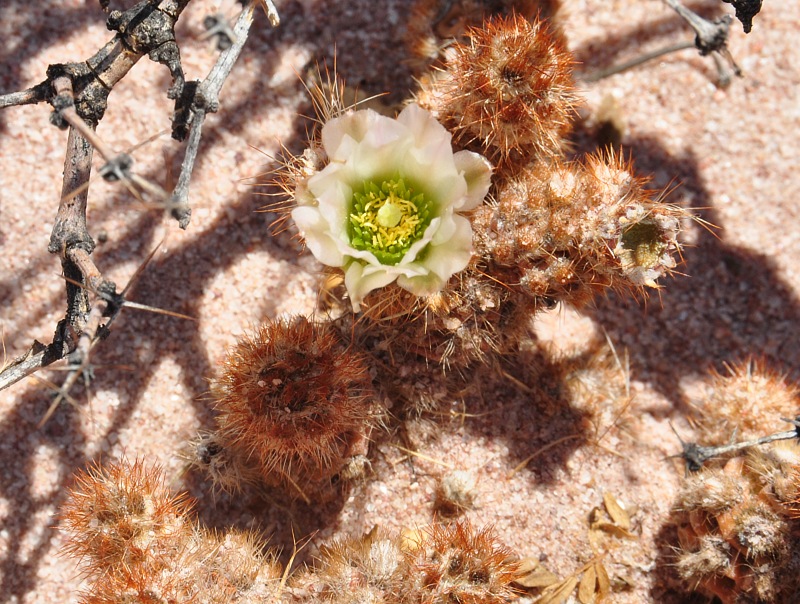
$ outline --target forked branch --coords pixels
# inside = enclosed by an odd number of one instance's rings
[[[67,308],[65,318],[58,324],[51,345],[34,342],[26,354],[14,360],[0,371],[0,390],[52,363],[74,353],[78,366],[88,362],[88,353],[101,337],[123,306],[135,306],[116,293],[116,285],[104,277],[91,258],[95,244],[89,232],[86,215],[93,152],[96,148],[106,162],[99,172],[105,180],[123,182],[135,195],[139,190],[154,194],[165,203],[182,228],[187,228],[191,212],[188,205],[188,188],[200,141],[205,114],[218,111],[220,91],[247,39],[256,5],[262,5],[272,25],[278,25],[277,12],[271,0],[253,0],[246,2],[234,28],[232,45],[221,54],[205,81],[186,84],[174,31],[177,20],[190,0],[145,0],[126,11],[113,11],[108,18],[108,27],[118,33],[87,61],[50,65],[46,80],[27,90],[0,96],[0,108],[47,101],[53,106],[52,122],[60,128],[69,128],[62,192],[48,247],[49,252],[59,255],[66,284]],[[145,54],[169,69],[173,81],[167,95],[175,101],[173,136],[179,140],[190,136],[177,186],[171,195],[132,172],[132,159],[126,153],[116,154],[94,132],[106,109],[109,92]],[[63,387],[71,386],[76,372],[72,372]]]

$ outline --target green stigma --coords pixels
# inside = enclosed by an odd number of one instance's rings
[[[365,182],[362,192],[354,192],[349,218],[348,232],[351,244],[354,248],[372,252],[383,265],[396,265],[415,242],[421,239],[432,218],[432,203],[421,193],[416,193],[413,188],[407,186],[402,178],[397,177],[378,183],[370,181]]]
[[[652,222],[643,221],[629,226],[622,232],[622,246],[630,254],[635,265],[647,269],[652,269],[659,265],[663,251],[668,246],[661,239],[661,234],[657,225]]]

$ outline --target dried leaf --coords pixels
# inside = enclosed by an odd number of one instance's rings
[[[602,562],[597,562],[595,565],[596,569],[596,573],[598,593],[601,599],[607,597],[611,591],[611,585],[609,576]]]
[[[599,524],[595,527],[601,530],[616,537],[630,539],[635,540],[639,537],[627,530],[615,524],[604,522]]]
[[[547,589],[540,599],[536,601],[536,604],[563,604],[568,598],[578,584],[578,580],[576,576],[573,576],[566,579],[557,585]]]
[[[630,516],[626,510],[619,502],[614,495],[607,491],[603,496],[604,507],[614,523],[627,531],[631,528]]]
[[[636,584],[633,579],[629,576],[623,575],[615,575],[612,585],[612,589],[616,592],[629,591],[635,588]]]
[[[590,565],[583,574],[578,589],[578,600],[583,604],[594,604],[597,580],[595,565]]]
[[[518,564],[518,575],[524,575],[532,571],[537,568],[541,564],[538,559],[531,557],[525,557],[520,560]]]
[[[603,541],[608,535],[601,530],[595,527],[591,527],[587,533],[588,539],[591,545],[593,550],[598,550]]]
[[[532,558],[525,558],[520,563],[520,569],[519,573],[520,577],[514,582],[525,588],[542,588],[552,586],[560,581],[559,577],[548,570],[536,560]]]

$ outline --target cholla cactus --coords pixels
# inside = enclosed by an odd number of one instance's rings
[[[474,231],[474,256],[468,268],[452,278],[440,293],[420,299],[388,288],[365,298],[365,317],[376,324],[371,329],[383,329],[406,350],[414,350],[423,342],[432,357],[457,366],[514,348],[536,310],[558,301],[580,306],[598,292],[613,289],[636,292],[658,287],[657,279],[672,272],[681,248],[678,237],[686,211],[663,201],[658,193],[645,188],[645,180],[634,175],[631,166],[616,156],[593,156],[581,163],[543,162],[533,165],[498,186],[495,202],[482,204],[470,214]]]
[[[394,121],[370,111],[347,111],[338,100],[340,86],[330,86],[335,98],[327,103],[315,97],[323,126],[302,155],[288,160],[280,178],[282,188],[292,197],[287,207],[309,249],[324,265],[340,268],[353,310],[364,313],[356,328],[365,336],[392,343],[392,358],[405,359],[414,355],[457,367],[515,348],[537,310],[558,300],[580,305],[605,288],[637,290],[657,286],[657,279],[673,270],[680,247],[677,237],[686,213],[645,188],[643,179],[634,175],[631,166],[614,156],[593,156],[582,162],[567,162],[562,155],[573,116],[572,59],[561,38],[540,21],[516,15],[497,17],[469,30],[469,44],[454,43],[441,70],[423,81],[416,104],[408,105]],[[491,177],[486,159],[463,148],[478,151],[496,164]]]
[[[800,445],[792,444],[772,445],[762,450],[755,450],[749,456],[730,459],[723,468],[705,470],[689,479],[675,505],[675,519],[678,526],[679,550],[675,568],[689,588],[718,598],[724,604],[733,604],[745,601],[764,602],[784,602],[800,588],[800,583],[791,563],[800,549],[792,499],[798,495],[797,471],[800,467]]]
[[[293,590],[307,599],[335,604],[353,604],[367,602],[396,602],[400,604],[446,604],[452,602],[467,604],[501,604],[512,599],[515,594],[511,584],[517,576],[518,566],[512,553],[497,542],[489,528],[478,530],[465,521],[451,524],[435,524],[420,530],[406,532],[402,537],[390,535],[376,528],[361,539],[342,540],[322,548],[320,558],[314,569],[301,574],[293,582]]]
[[[448,50],[446,69],[422,80],[422,89],[417,96],[418,103],[432,111],[443,124],[454,133],[455,140],[464,147],[474,148],[496,163],[522,165],[533,159],[560,156],[565,144],[564,138],[571,128],[575,99],[572,80],[573,60],[559,36],[551,34],[545,22],[515,16],[490,20],[480,27],[469,30],[470,44],[456,44]]]
[[[498,543],[489,529],[477,530],[465,521],[448,525],[434,525],[401,538],[376,528],[362,538],[340,540],[322,546],[318,564],[292,578],[284,594],[285,577],[272,552],[263,553],[258,534],[233,530],[222,535],[200,527],[190,512],[191,505],[185,495],[174,495],[165,487],[163,471],[140,460],[130,463],[124,460],[95,467],[79,476],[62,509],[62,527],[68,537],[65,553],[80,560],[90,585],[81,598],[81,604],[168,604],[187,601],[202,604],[224,604],[275,602],[328,602],[332,604],[353,604],[367,602],[396,602],[404,604],[436,604],[457,601],[466,604],[496,604],[507,601],[514,593],[510,585],[518,571],[512,554]]]
[[[382,531],[377,527],[361,538],[340,539],[322,547],[319,557],[313,568],[300,573],[292,582],[292,589],[297,593],[302,593],[313,601],[328,602],[332,604],[354,604],[366,602],[387,602],[399,600],[404,590],[401,584],[401,571],[404,560],[398,537]]]
[[[499,187],[496,203],[483,206],[474,215],[477,250],[491,275],[529,297],[552,299],[578,305],[590,298],[593,292],[608,288],[635,290],[644,287],[656,287],[656,279],[672,270],[675,265],[674,255],[681,251],[677,238],[686,211],[663,202],[658,194],[645,188],[644,180],[635,176],[630,165],[614,155],[590,157],[583,163],[542,163],[532,166]]]
[[[781,417],[794,417],[800,407],[800,393],[796,385],[787,380],[785,376],[769,369],[764,361],[749,359],[727,366],[725,373],[713,373],[710,385],[711,391],[708,397],[694,405],[694,415],[704,443],[711,445],[727,444],[735,434],[738,440],[757,438],[773,430]]]
[[[457,522],[449,525],[433,525],[410,536],[407,540],[404,586],[408,591],[402,601],[417,604],[444,604],[448,602],[460,602],[464,604],[494,604],[508,601],[515,595],[511,584],[517,576],[519,568],[511,552],[499,544],[488,529],[477,530],[467,522]]]
[[[455,1],[437,0],[414,0],[411,6],[405,37],[406,45],[411,56],[410,62],[415,71],[422,71],[441,58],[447,48],[453,41],[464,42],[468,29],[482,26],[484,21],[492,17],[516,14],[528,18],[546,18],[552,23],[560,6],[560,0],[459,0]]]
[[[94,467],[78,476],[61,511],[62,527],[69,537],[64,552],[79,559],[91,584],[80,600],[82,604],[197,602],[211,604],[266,601],[276,595],[281,571],[273,556],[262,554],[257,535],[235,531],[222,536],[199,527],[190,512],[191,504],[185,495],[174,495],[166,488],[164,474],[158,466],[147,466],[141,459],[131,463],[124,460]]]
[[[242,337],[225,359],[221,374],[212,384],[218,428],[209,442],[214,445],[213,451],[203,450],[209,457],[208,467],[222,471],[224,476],[218,480],[221,486],[237,485],[235,472],[243,478],[254,475],[269,484],[284,484],[291,495],[307,497],[307,492],[322,491],[329,487],[331,479],[354,461],[366,455],[368,440],[374,427],[380,423],[382,412],[373,390],[365,357],[346,345],[331,324],[313,322],[303,317],[265,323],[253,334]],[[214,464],[215,456],[226,455],[226,464]]]
[[[75,483],[61,512],[62,527],[70,536],[66,549],[69,554],[80,559],[89,575],[113,574],[130,570],[156,574],[161,573],[164,558],[174,557],[183,550],[192,533],[191,522],[186,522],[192,503],[184,496],[171,494],[165,487],[163,473],[157,468],[147,468],[143,461],[138,459],[131,464],[125,461],[94,466],[77,476]]]

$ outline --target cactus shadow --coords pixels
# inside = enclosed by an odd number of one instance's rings
[[[723,372],[725,366],[753,357],[763,359],[770,369],[798,382],[800,377],[800,302],[792,287],[783,278],[777,262],[768,255],[729,241],[721,217],[714,207],[694,156],[674,157],[652,139],[638,138],[626,145],[634,160],[637,173],[654,174],[656,187],[668,186],[672,177],[678,188],[671,196],[672,201],[682,204],[708,223],[720,227],[708,229],[695,226],[697,240],[683,249],[683,264],[676,269],[684,274],[666,280],[656,296],[642,302],[623,295],[611,293],[583,311],[602,325],[616,345],[627,348],[631,354],[633,378],[648,383],[669,400],[677,411],[686,412],[689,405],[682,388],[687,378],[702,378],[712,368]]]
[[[231,530],[252,531],[262,536],[265,547],[276,553],[277,559],[284,567],[291,561],[295,569],[306,562],[313,549],[300,547],[308,540],[316,541],[315,536],[322,531],[328,531],[336,524],[350,492],[347,488],[333,489],[326,500],[321,502],[314,499],[309,503],[293,498],[285,490],[260,486],[247,485],[238,493],[212,493],[209,486],[197,472],[193,472],[186,481],[187,491],[198,501],[213,501],[213,505],[198,505],[196,510],[199,523],[205,528],[222,532]]]
[[[543,485],[554,484],[561,480],[560,473],[574,452],[590,441],[592,432],[591,413],[573,406],[566,382],[566,365],[539,347],[533,346],[495,360],[491,365],[471,367],[463,389],[464,411],[470,417],[462,425],[476,439],[505,443],[508,450],[509,476],[520,472],[539,488]]]

